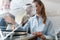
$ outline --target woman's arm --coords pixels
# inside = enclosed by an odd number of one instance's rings
[[[52,22],[49,20],[46,22],[46,29],[47,27],[46,34],[42,34],[41,38],[42,36],[43,40],[44,38],[49,39],[50,39],[50,40],[54,38],[54,30]]]
[[[52,27],[53,25],[51,21],[47,21],[47,26],[46,35],[43,35],[47,38],[45,39],[52,39],[54,35],[54,28]]]
[[[28,30],[26,29],[28,29],[30,24],[29,21],[22,27],[21,23],[20,25],[16,23],[14,25],[16,30],[26,31]],[[17,28],[18,29],[16,29],[16,28]]]

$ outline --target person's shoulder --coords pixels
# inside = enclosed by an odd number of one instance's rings
[[[35,16],[31,17],[30,16],[30,20],[35,19]]]
[[[46,23],[52,23],[51,19],[47,18],[46,21]]]

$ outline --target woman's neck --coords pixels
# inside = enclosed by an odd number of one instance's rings
[[[38,13],[36,15],[39,19],[41,15],[42,14]]]

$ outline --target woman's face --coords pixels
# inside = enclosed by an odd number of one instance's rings
[[[36,2],[35,1],[36,6],[36,10],[37,14],[41,12],[42,6],[40,5]]]

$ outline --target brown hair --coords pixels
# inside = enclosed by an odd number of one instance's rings
[[[43,20],[44,25],[45,24],[47,17],[46,16],[44,4],[39,0],[35,0],[32,2],[36,2],[41,6],[42,5],[41,13]]]

